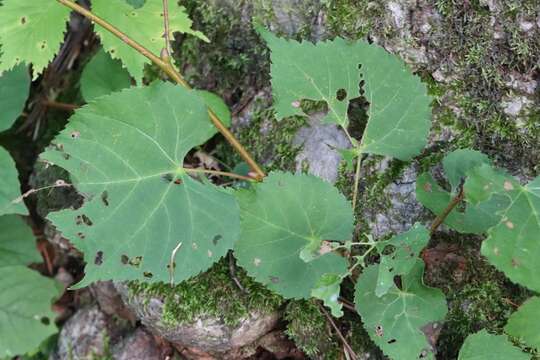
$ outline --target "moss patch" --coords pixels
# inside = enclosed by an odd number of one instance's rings
[[[248,293],[242,292],[233,281],[230,271],[228,260],[223,259],[212,267],[209,271],[177,285],[173,287],[163,283],[148,284],[137,282],[130,282],[129,287],[132,295],[142,295],[146,297],[160,297],[164,300],[163,320],[164,324],[173,326],[184,323],[190,323],[204,316],[222,317],[226,325],[235,326],[243,318],[253,311],[268,313],[275,311],[282,303],[283,299],[252,279],[239,267],[236,271],[236,277]]]

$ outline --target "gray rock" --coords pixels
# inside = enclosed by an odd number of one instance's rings
[[[293,144],[302,148],[302,149],[295,159],[297,172],[301,172],[306,166],[309,173],[319,177],[331,183],[335,183],[338,177],[338,172],[341,156],[336,149],[345,149],[350,147],[351,145],[345,134],[338,126],[330,124],[322,124],[320,120],[324,114],[317,114],[310,117],[309,125],[300,129],[295,138]]]
[[[154,337],[142,329],[140,328],[125,337],[114,346],[112,350],[112,358],[116,360],[161,360],[166,358],[165,354],[166,350],[159,346]]]
[[[128,306],[151,332],[169,341],[177,348],[189,348],[212,354],[221,354],[250,344],[273,329],[279,320],[279,312],[266,313],[260,312],[251,312],[248,316],[241,318],[235,326],[227,325],[223,318],[203,315],[199,316],[191,323],[180,323],[176,325],[165,324],[163,320],[164,306],[164,300],[158,296],[149,297],[144,295],[138,295],[130,294],[129,290],[125,284],[116,284],[117,289]]]

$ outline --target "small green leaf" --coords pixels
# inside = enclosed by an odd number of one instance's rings
[[[527,360],[531,359],[531,356],[526,354],[512,344],[505,335],[494,335],[490,334],[485,330],[468,336],[465,341],[460,351],[458,360]]]
[[[405,161],[419,154],[422,148],[426,145],[431,116],[430,99],[425,85],[409,71],[403,62],[380,47],[361,41],[351,43],[340,38],[315,44],[281,39],[266,31],[260,30],[271,51],[271,68],[274,105],[278,119],[295,115],[305,115],[300,105],[301,100],[326,101],[329,111],[323,121],[347,127],[349,122],[347,113],[350,101],[361,96],[360,82],[364,80],[364,96],[370,104],[368,112],[369,121],[360,146],[361,152],[391,156]]]
[[[492,164],[486,154],[477,151],[468,149],[459,149],[448,154],[443,160],[443,167],[446,175],[452,188],[452,192],[455,193],[462,180],[466,178],[468,171],[484,164]]]
[[[494,169],[486,164],[469,172],[469,177],[465,185],[465,193],[472,199],[483,201],[494,196],[506,197],[507,205],[498,214],[501,220],[488,231],[488,238],[482,242],[481,253],[498,269],[504,272],[509,279],[535,291],[540,291],[540,264],[538,260],[540,256],[540,176],[524,187],[510,176]]]
[[[114,25],[153,53],[158,55],[165,46],[163,35],[164,31],[163,12],[163,0],[147,0],[143,6],[135,9],[124,0],[92,0],[92,9],[95,14],[108,21]],[[142,83],[144,64],[150,64],[150,61],[108,31],[96,25],[95,30],[100,37],[103,47],[114,59],[120,59],[126,68],[138,84]],[[174,39],[173,32],[179,32],[193,35],[205,41],[209,40],[201,33],[192,29],[192,22],[189,18],[184,7],[178,6],[176,1],[169,1],[170,39]]]
[[[17,216],[0,216],[0,278],[0,358],[8,357],[9,358],[32,351],[38,347],[42,341],[57,331],[54,321],[55,315],[51,308],[53,299],[59,296],[62,291],[54,280],[43,277],[38,273],[27,268],[26,265],[35,262],[40,262],[41,258],[35,247],[35,239],[30,228]]]
[[[37,5],[35,0],[3,0],[0,10],[0,42],[1,46],[0,67],[0,74],[20,64],[32,65],[34,80],[42,72],[60,49],[60,45],[64,40],[64,33],[67,27],[66,23],[69,19],[70,10],[56,1],[41,1]]]
[[[171,282],[179,283],[207,269],[230,250],[239,233],[239,210],[234,196],[208,183],[202,183],[191,177],[183,166],[185,157],[192,148],[205,142],[215,134],[216,130],[208,118],[207,108],[197,93],[169,83],[155,83],[148,87],[128,89],[102,97],[78,110],[70,119],[68,126],[54,139],[54,146],[42,155],[43,159],[58,165],[69,172],[77,190],[85,196],[85,203],[80,209],[59,211],[48,216],[55,226],[83,252],[87,261],[85,278],[80,286],[99,280],[135,280]]]
[[[212,110],[223,123],[225,126],[230,127],[232,120],[232,116],[229,107],[225,103],[222,98],[213,93],[206,91],[201,90],[197,90],[198,95],[201,97],[208,107],[208,108]]]
[[[378,246],[381,253],[381,257],[375,293],[378,297],[385,295],[394,285],[394,276],[407,275],[417,262],[420,252],[427,244],[430,237],[429,232],[423,225],[417,224],[410,230],[383,242]],[[390,245],[395,249],[389,254],[382,253],[383,249]]]
[[[371,265],[364,270],[356,284],[355,301],[356,308],[370,337],[383,351],[391,359],[402,360],[433,359],[433,350],[424,331],[430,327],[439,326],[438,322],[444,319],[448,310],[444,294],[438,289],[426,287],[423,283],[424,263],[418,259],[415,265],[408,274],[402,277],[402,286],[401,290],[394,284],[385,296],[379,297],[375,294],[380,265]]]
[[[0,266],[27,265],[33,263],[38,263],[42,261],[41,257],[36,250],[35,239],[32,231],[24,222],[20,216],[13,215],[0,216],[0,229],[3,229],[0,233]]]
[[[338,318],[343,316],[342,305],[338,300],[339,299],[340,289],[342,278],[340,275],[334,274],[324,274],[319,280],[312,291],[311,295],[315,298],[319,299],[323,301],[325,305],[331,309],[332,316]]]
[[[353,228],[353,216],[350,203],[330,184],[310,175],[295,175],[278,172],[273,172],[261,184],[257,184],[254,191],[237,191],[237,197],[240,205],[241,217],[241,237],[235,245],[235,253],[240,265],[246,269],[250,275],[276,292],[288,298],[308,298],[323,274],[347,274],[347,265],[344,258],[331,251],[326,251],[323,241],[345,241],[351,239]],[[310,261],[306,262],[300,258],[300,253],[307,247],[312,246],[316,243],[320,253]]]
[[[22,112],[29,94],[30,82],[30,78],[28,68],[23,65],[19,65],[11,70],[3,73],[0,77],[0,132],[4,131],[10,128]]]
[[[468,172],[484,164],[491,164],[487,156],[477,151],[465,149],[461,149],[452,152],[445,157],[443,161],[444,170],[447,177],[452,188],[451,192],[444,190],[429,173],[424,173],[417,178],[416,191],[417,199],[426,207],[438,216],[444,212],[452,200],[458,193],[462,180],[466,179]],[[444,224],[461,233],[467,233],[480,234],[485,233],[488,229],[496,224],[499,220],[498,212],[506,206],[507,201],[504,197],[496,196],[486,201],[479,203],[466,201],[470,199],[465,198],[466,209],[462,212],[458,206],[445,218]]]
[[[525,302],[518,310],[511,315],[504,329],[507,334],[522,341],[529,347],[540,351],[540,297],[533,297]]]
[[[121,62],[113,59],[104,50],[99,50],[85,67],[81,77],[81,91],[86,102],[90,102],[98,97],[112,93],[130,87],[131,83],[131,79],[129,74],[122,66]]]
[[[476,205],[468,202],[465,203],[466,205],[465,211],[461,212],[457,206],[445,219],[444,224],[461,233],[465,233],[480,234],[485,233],[488,229],[497,224],[500,218],[497,213],[502,210],[507,202],[505,197],[495,196],[490,199]],[[418,177],[416,185],[416,198],[427,208],[431,210],[434,214],[439,215],[443,213],[452,200],[452,194],[442,188],[429,173],[424,173]]]
[[[28,213],[20,194],[20,185],[18,179],[18,173],[13,160],[7,151],[0,147],[0,216],[8,214],[14,214],[27,215]]]

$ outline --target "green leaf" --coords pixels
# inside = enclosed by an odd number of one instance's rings
[[[332,316],[338,318],[343,316],[342,305],[338,300],[340,292],[340,287],[342,280],[342,276],[335,274],[324,274],[319,280],[312,291],[311,295],[315,298],[323,300],[324,304],[331,309]]]
[[[433,359],[433,350],[429,344],[427,334],[423,332],[431,326],[439,326],[438,322],[444,319],[447,312],[447,308],[444,294],[438,289],[426,287],[423,283],[424,263],[418,259],[415,265],[408,274],[402,277],[402,290],[394,284],[385,296],[379,297],[375,294],[380,265],[372,265],[366,268],[356,284],[355,301],[356,308],[370,337],[383,351],[391,359],[407,360],[411,359]]]
[[[512,344],[505,335],[494,335],[490,334],[485,330],[468,336],[465,341],[460,351],[458,360],[527,360],[531,359],[531,356],[526,354]]]
[[[424,173],[417,178],[416,191],[417,199],[426,207],[438,216],[444,212],[452,200],[457,194],[462,180],[467,178],[468,172],[484,164],[491,164],[487,156],[477,151],[465,149],[461,149],[450,153],[444,158],[443,163],[444,170],[447,177],[452,188],[452,192],[445,191],[429,173]],[[457,206],[445,219],[444,224],[461,233],[467,233],[480,234],[484,233],[498,222],[500,217],[496,214],[507,205],[507,200],[503,197],[497,196],[485,201],[477,204],[465,201],[466,207],[462,212]]]
[[[538,320],[540,317],[540,297],[533,297],[525,302],[518,310],[511,315],[504,329],[507,334],[524,342],[529,347],[540,351],[540,324]]]
[[[129,280],[162,281],[179,283],[207,269],[231,249],[239,231],[239,211],[234,196],[208,183],[204,184],[191,177],[183,167],[184,157],[192,148],[205,142],[217,132],[208,119],[207,107],[196,93],[168,83],[156,83],[148,87],[128,89],[100,98],[77,111],[71,118],[68,126],[54,141],[54,147],[42,154],[42,158],[64,168],[70,173],[76,187],[86,198],[85,204],[78,210],[67,210],[50,214],[49,218],[62,233],[84,252],[87,263],[86,276],[81,286],[99,280]],[[170,272],[171,256],[174,260],[173,268]]]
[[[461,212],[457,206],[445,219],[444,224],[461,233],[467,233],[480,234],[485,233],[488,229],[497,224],[500,218],[496,213],[505,207],[507,200],[503,197],[497,196],[475,205],[468,202],[467,201],[465,211]],[[438,216],[444,212],[452,200],[453,195],[441,187],[430,174],[424,173],[418,177],[416,185],[416,199]]]
[[[43,277],[38,273],[27,268],[28,264],[42,261],[35,247],[35,239],[29,227],[17,216],[10,215],[0,217],[0,276],[0,358],[24,354],[37,348],[43,340],[58,331],[54,323],[55,315],[51,308],[52,300],[60,295],[61,290],[54,280]]]
[[[315,44],[281,39],[262,29],[261,34],[265,39],[271,51],[271,68],[274,105],[278,119],[295,115],[305,115],[300,105],[300,100],[326,101],[329,111],[323,121],[347,127],[349,122],[347,111],[351,100],[361,96],[360,82],[364,80],[364,96],[370,103],[368,114],[369,120],[361,145],[361,152],[391,156],[403,160],[407,160],[417,155],[426,144],[430,125],[431,111],[430,104],[431,100],[423,83],[409,71],[403,62],[380,47],[361,41],[350,43],[340,38]]]
[[[8,214],[17,214],[26,215],[28,212],[21,197],[20,190],[20,185],[18,179],[18,173],[13,160],[7,151],[0,147],[0,216]]]
[[[223,123],[225,125],[228,127],[232,124],[232,116],[230,110],[221,97],[220,97],[213,93],[207,91],[201,90],[197,90],[198,95],[201,97],[206,104],[217,116]]]
[[[143,6],[135,9],[124,0],[92,0],[92,9],[94,13],[114,25],[154,54],[160,54],[165,45],[164,40],[163,4],[162,0],[147,0]],[[115,59],[120,59],[124,66],[140,85],[145,64],[151,64],[149,60],[102,27],[96,26],[95,30],[100,37],[104,49]],[[173,32],[179,32],[193,35],[205,41],[209,41],[203,33],[192,30],[192,22],[189,18],[184,7],[178,6],[176,1],[169,1],[170,39],[174,39]]]
[[[0,10],[0,42],[1,46],[0,67],[0,74],[20,64],[32,65],[33,79],[36,79],[58,52],[61,44],[64,40],[64,33],[66,29],[66,23],[69,19],[70,10],[56,1],[40,1],[37,5],[35,0],[3,0]]]
[[[30,82],[29,72],[27,66],[19,65],[11,70],[3,73],[0,77],[0,132],[4,131],[10,128],[22,112],[29,94]]]
[[[237,197],[240,205],[241,217],[241,237],[235,245],[235,253],[240,265],[246,269],[251,276],[271,289],[288,298],[309,298],[313,289],[324,274],[347,274],[347,265],[345,259],[333,252],[327,252],[324,240],[343,241],[352,239],[353,223],[353,215],[350,203],[330,184],[310,175],[295,175],[279,172],[273,172],[261,184],[257,184],[254,191],[237,191]],[[300,253],[307,247],[321,250],[308,263],[300,258]]]
[[[376,296],[380,297],[386,294],[390,288],[394,287],[394,276],[407,275],[417,262],[420,252],[428,243],[430,236],[429,232],[423,225],[416,224],[412,229],[408,231],[383,242],[379,245],[379,249],[381,256],[377,281],[375,292]],[[381,252],[388,246],[393,246],[393,251],[388,254]]]
[[[90,102],[98,97],[112,93],[130,87],[131,83],[131,79],[129,74],[122,66],[121,62],[113,59],[104,50],[99,50],[85,67],[81,77],[81,91],[86,102]]]
[[[484,164],[492,164],[486,154],[477,151],[468,149],[459,149],[448,154],[443,160],[443,167],[446,175],[452,188],[452,192],[456,193],[461,181],[467,177],[467,173],[468,171]]]
[[[482,242],[481,253],[498,269],[504,272],[509,279],[535,291],[540,291],[540,264],[538,260],[540,256],[540,176],[524,187],[510,176],[494,169],[487,165],[483,165],[469,173],[469,178],[465,185],[465,193],[472,199],[482,201],[494,196],[506,197],[507,205],[498,214],[501,220],[488,231],[487,239]]]
[[[38,263],[42,261],[40,256],[36,249],[35,239],[32,231],[24,222],[20,216],[13,215],[0,216],[0,229],[3,229],[0,233],[0,267],[18,265],[27,265],[33,263]]]

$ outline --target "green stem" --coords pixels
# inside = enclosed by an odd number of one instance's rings
[[[355,212],[356,208],[357,201],[359,188],[359,183],[361,174],[362,156],[361,152],[358,156],[355,174],[353,191],[352,204],[353,212]]]

